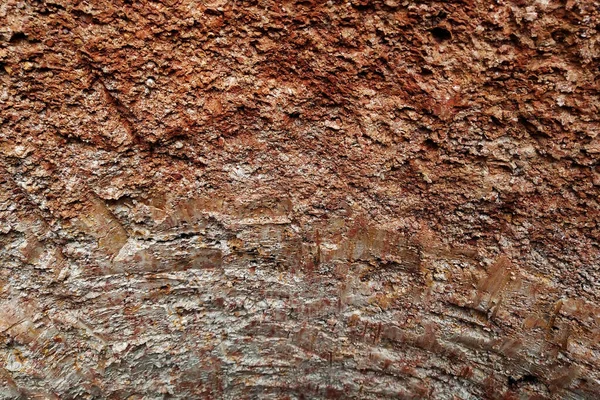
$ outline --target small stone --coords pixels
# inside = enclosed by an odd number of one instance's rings
[[[327,120],[329,121],[325,121],[324,125],[329,128],[335,130],[341,130],[341,127],[337,121],[331,121]]]
[[[535,20],[538,16],[535,6],[530,6],[526,8],[526,13],[524,19],[530,22]]]

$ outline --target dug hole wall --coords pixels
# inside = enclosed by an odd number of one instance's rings
[[[591,0],[336,1],[146,0],[0,0],[0,399],[584,399],[600,399],[600,2]]]

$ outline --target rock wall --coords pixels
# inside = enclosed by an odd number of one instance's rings
[[[119,0],[2,0],[0,12],[0,399],[331,399],[596,399],[600,397],[600,162],[600,2],[589,0],[337,1]]]

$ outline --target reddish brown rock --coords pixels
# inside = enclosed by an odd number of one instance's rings
[[[571,0],[275,2],[267,1],[3,1],[0,10],[0,398],[88,399],[227,398],[597,399],[600,395],[600,254],[599,244],[600,144],[600,2]]]

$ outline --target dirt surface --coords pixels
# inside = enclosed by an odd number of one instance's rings
[[[591,0],[337,1],[27,1],[1,0],[0,5],[0,399],[344,399],[598,399],[600,395],[600,90],[600,2]]]

